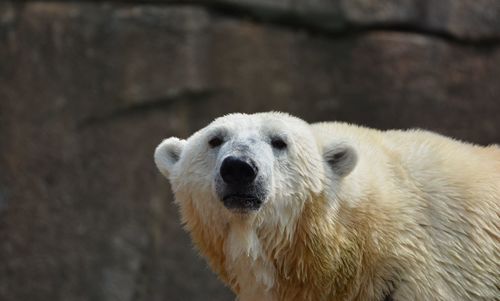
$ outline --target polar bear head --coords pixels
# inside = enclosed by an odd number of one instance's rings
[[[351,147],[318,140],[309,124],[298,118],[282,113],[271,112],[248,115],[244,114],[231,114],[219,118],[184,141],[174,137],[164,140],[157,148],[154,156],[157,167],[170,180],[176,200],[182,206],[188,203],[206,223],[213,225],[236,218],[259,217],[261,222],[277,221],[285,224],[300,212],[304,202],[313,196],[322,193],[329,184],[348,174],[356,164],[356,153]]]

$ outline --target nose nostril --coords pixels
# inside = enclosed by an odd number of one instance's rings
[[[220,170],[220,174],[222,178],[227,184],[240,185],[250,184],[256,178],[257,174],[257,169],[255,165],[251,160],[244,160],[246,159],[230,156],[229,155],[222,163]]]

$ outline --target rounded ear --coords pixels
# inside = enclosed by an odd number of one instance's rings
[[[154,160],[157,167],[164,176],[168,177],[176,163],[179,161],[184,146],[187,141],[175,137],[171,137],[162,141],[155,150],[154,155]]]
[[[336,175],[340,177],[344,177],[348,175],[352,171],[356,165],[357,161],[357,153],[354,148],[348,145],[342,144],[335,144],[325,147],[324,153],[324,157],[328,165]]]

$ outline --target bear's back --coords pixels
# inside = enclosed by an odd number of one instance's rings
[[[500,266],[498,234],[500,229],[499,219],[500,187],[500,149],[496,146],[483,147],[459,141],[431,132],[420,130],[397,130],[381,131],[343,123],[330,122],[311,125],[321,146],[333,143],[350,143],[358,152],[360,165],[358,170],[354,170],[352,179],[361,180],[363,185],[369,184],[384,192],[378,195],[394,196],[398,201],[395,206],[402,212],[411,212],[400,222],[406,224],[403,229],[406,236],[405,242],[395,244],[406,247],[396,252],[401,259],[406,278],[413,279],[395,295],[396,299],[405,300],[425,298],[429,300],[494,300],[500,293],[498,287]],[[420,295],[412,295],[420,290]],[[383,203],[384,199],[376,201]]]

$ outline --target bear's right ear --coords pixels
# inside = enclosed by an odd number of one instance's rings
[[[175,137],[171,137],[162,141],[163,142],[159,144],[154,153],[154,160],[157,167],[164,176],[168,178],[168,177],[176,163],[178,162],[186,141]]]
[[[326,147],[324,151],[324,157],[327,163],[332,170],[337,176],[342,177],[346,176],[353,170],[357,163],[357,154],[354,148],[345,144],[341,143],[339,144],[333,144]]]

